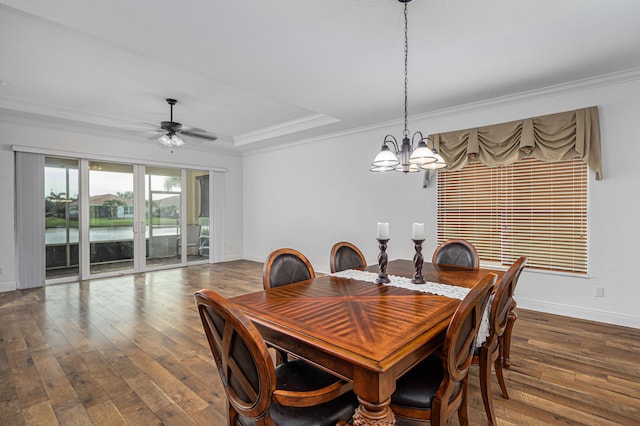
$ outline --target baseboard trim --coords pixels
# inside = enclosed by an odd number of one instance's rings
[[[13,291],[17,289],[17,283],[15,282],[9,282],[5,283],[0,283],[0,292],[4,292]]]
[[[260,258],[256,256],[247,256],[245,255],[242,259],[251,261],[263,263],[265,260],[265,256],[264,256]]]
[[[228,256],[225,256],[224,262],[242,260],[246,258],[240,255],[230,255],[232,256],[226,255]]]
[[[640,329],[640,316],[629,315],[567,305],[552,303],[517,297],[518,306],[524,309],[534,310],[547,313],[560,315],[611,324]]]

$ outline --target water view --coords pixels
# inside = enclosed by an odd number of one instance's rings
[[[96,227],[89,230],[90,242],[107,241],[112,241],[133,240],[134,235],[132,226],[119,226],[117,227]],[[67,232],[66,228],[47,228],[45,231],[45,244],[63,244],[67,242]],[[167,227],[153,227],[153,235],[158,236],[179,235],[179,228],[176,226],[171,226]],[[69,241],[76,244],[79,240],[79,230],[76,228],[69,228]],[[148,226],[146,232],[146,237],[150,237],[150,231]]]

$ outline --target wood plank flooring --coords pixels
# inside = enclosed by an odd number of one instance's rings
[[[262,264],[247,260],[210,265],[203,265],[68,284],[60,284],[38,289],[0,293],[0,425],[224,425],[226,421],[226,399],[195,308],[193,293],[203,287],[211,288],[228,297],[261,289]],[[562,317],[520,309],[512,340],[512,367],[504,373],[511,399],[505,400],[500,396],[495,376],[492,385],[498,425],[633,425],[640,424],[640,330]],[[480,394],[477,368],[473,368],[470,376],[469,409],[471,424],[487,425]],[[449,424],[459,424],[453,415]]]

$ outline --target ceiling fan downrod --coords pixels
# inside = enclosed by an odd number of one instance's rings
[[[167,98],[166,100],[170,107],[170,121],[161,121],[161,128],[169,132],[171,136],[177,132],[182,129],[182,124],[173,121],[173,106],[178,103],[176,99]]]

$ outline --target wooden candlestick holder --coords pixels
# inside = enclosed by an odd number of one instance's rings
[[[418,240],[413,239],[415,250],[415,254],[413,260],[415,268],[415,272],[413,278],[411,282],[415,284],[422,284],[426,283],[422,274],[423,261],[422,248],[422,244],[424,241],[424,239]]]
[[[379,274],[377,280],[376,278],[376,283],[380,284],[385,283],[390,283],[390,279],[388,277],[386,272],[388,260],[388,257],[386,252],[387,244],[390,239],[378,239],[380,252],[378,256]]]

